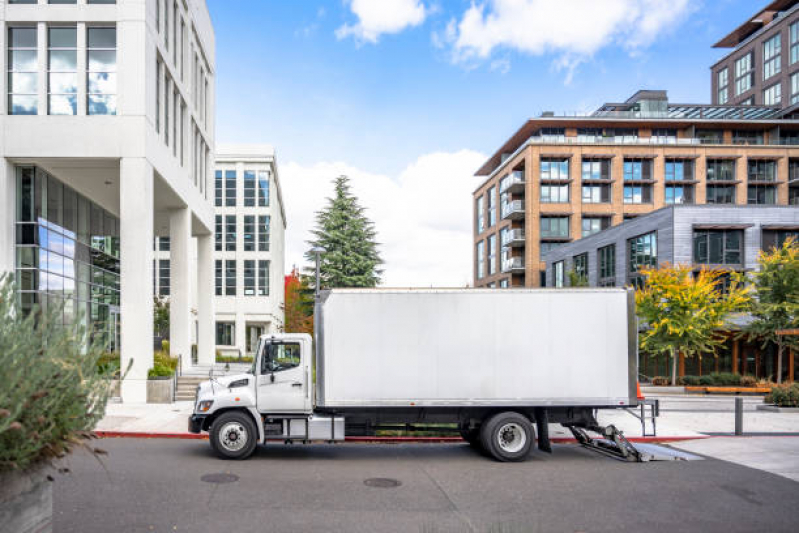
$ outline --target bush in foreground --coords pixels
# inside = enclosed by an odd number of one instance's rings
[[[799,383],[794,382],[794,383],[779,385],[772,387],[771,391],[764,399],[765,403],[774,404],[781,407],[799,407]]]

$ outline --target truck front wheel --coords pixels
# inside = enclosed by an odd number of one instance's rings
[[[497,460],[505,462],[524,460],[528,455],[535,441],[535,432],[529,419],[517,412],[503,412],[493,416],[481,425],[481,433],[480,438],[483,449]]]
[[[256,448],[258,436],[257,429],[250,417],[243,413],[235,411],[230,411],[222,414],[214,420],[210,432],[211,447],[218,456],[225,459],[247,459]]]

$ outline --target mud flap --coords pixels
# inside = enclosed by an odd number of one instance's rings
[[[543,408],[535,408],[534,412],[536,423],[536,428],[538,443],[538,449],[548,453],[552,453],[551,443],[549,438],[548,427],[549,423],[547,410]]]

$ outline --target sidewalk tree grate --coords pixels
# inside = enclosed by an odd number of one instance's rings
[[[210,474],[206,474],[201,477],[202,481],[210,483],[222,484],[235,482],[239,480],[239,476],[233,474],[227,473],[212,473]]]
[[[390,478],[370,478],[363,481],[366,486],[376,488],[395,488],[400,486],[401,482],[398,480]]]

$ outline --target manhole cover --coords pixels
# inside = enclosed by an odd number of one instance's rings
[[[401,482],[398,480],[390,478],[370,478],[363,481],[366,486],[377,488],[395,488],[401,485]]]
[[[226,483],[230,483],[238,481],[239,477],[236,475],[228,473],[212,473],[201,476],[201,480],[205,482],[221,484]]]

